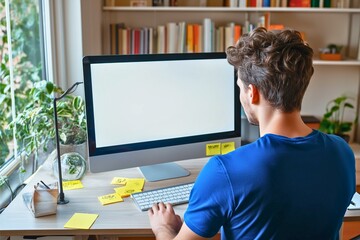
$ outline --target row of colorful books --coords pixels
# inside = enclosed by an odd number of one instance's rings
[[[359,1],[343,0],[230,0],[230,7],[300,7],[311,8],[309,7],[318,8],[359,8]]]
[[[120,6],[143,7],[154,6],[185,7],[241,7],[303,7],[326,8],[360,8],[360,1],[356,0],[105,0],[105,6]]]
[[[209,18],[203,19],[202,23],[170,22],[154,27],[140,27],[136,28],[128,27],[123,23],[116,23],[110,24],[110,54],[141,54],[164,53],[181,53],[204,52],[223,52],[229,46],[234,45],[239,38],[241,34],[248,32],[256,27],[261,26],[271,29],[281,29],[284,25],[270,25],[268,13],[260,17],[258,23],[253,24],[248,21],[243,25],[233,22],[228,23],[224,26],[215,26],[214,22]]]

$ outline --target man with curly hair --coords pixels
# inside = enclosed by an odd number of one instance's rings
[[[221,231],[221,239],[338,239],[343,217],[355,191],[355,158],[351,149],[345,141],[338,136],[325,134],[310,128],[302,121],[300,113],[302,100],[314,71],[312,63],[313,51],[302,39],[300,33],[294,30],[285,30],[278,32],[268,31],[264,28],[258,28],[248,34],[244,34],[235,45],[227,49],[227,61],[236,68],[238,78],[237,83],[240,89],[240,100],[249,122],[259,126],[260,138],[225,155],[212,157],[198,176],[190,196],[188,208],[185,213],[183,223],[170,204],[159,203],[154,205],[148,212],[152,229],[157,239],[204,239],[212,237]]]

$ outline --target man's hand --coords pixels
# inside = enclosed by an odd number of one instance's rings
[[[152,229],[157,239],[173,239],[179,232],[182,225],[182,221],[179,215],[176,215],[173,208],[169,203],[166,204],[162,203],[154,204],[151,209],[148,210],[148,213]]]

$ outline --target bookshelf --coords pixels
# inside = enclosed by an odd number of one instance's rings
[[[105,7],[101,4],[97,4],[92,7],[86,6],[86,11],[82,19],[87,18],[90,23],[84,30],[92,40],[91,47],[85,47],[91,43],[85,43],[84,54],[110,54],[110,34],[109,27],[111,23],[123,23],[127,26],[132,28],[145,27],[154,27],[171,22],[202,23],[204,18],[210,18],[216,26],[225,25],[230,22],[243,24],[247,18],[251,22],[256,23],[259,17],[266,13],[270,13],[271,24],[282,24],[286,27],[293,28],[305,33],[305,38],[314,50],[315,54],[314,62],[315,72],[304,99],[302,114],[315,116],[321,118],[327,102],[340,95],[345,94],[354,98],[359,112],[360,72],[360,62],[357,58],[360,38],[360,8],[267,8],[203,7]],[[324,47],[331,43],[343,45],[345,59],[341,61],[323,61],[318,58],[319,49]],[[360,129],[358,126],[353,135],[356,142],[360,142]]]

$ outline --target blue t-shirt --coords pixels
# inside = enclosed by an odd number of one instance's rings
[[[351,149],[345,141],[338,136],[329,135],[315,130],[306,137],[289,138],[272,134],[267,134],[250,144],[243,146],[228,154],[212,157],[198,176],[190,196],[189,205],[184,217],[185,222],[190,229],[202,237],[212,237],[221,229],[221,239],[337,239],[345,212],[355,191],[355,158]]]

